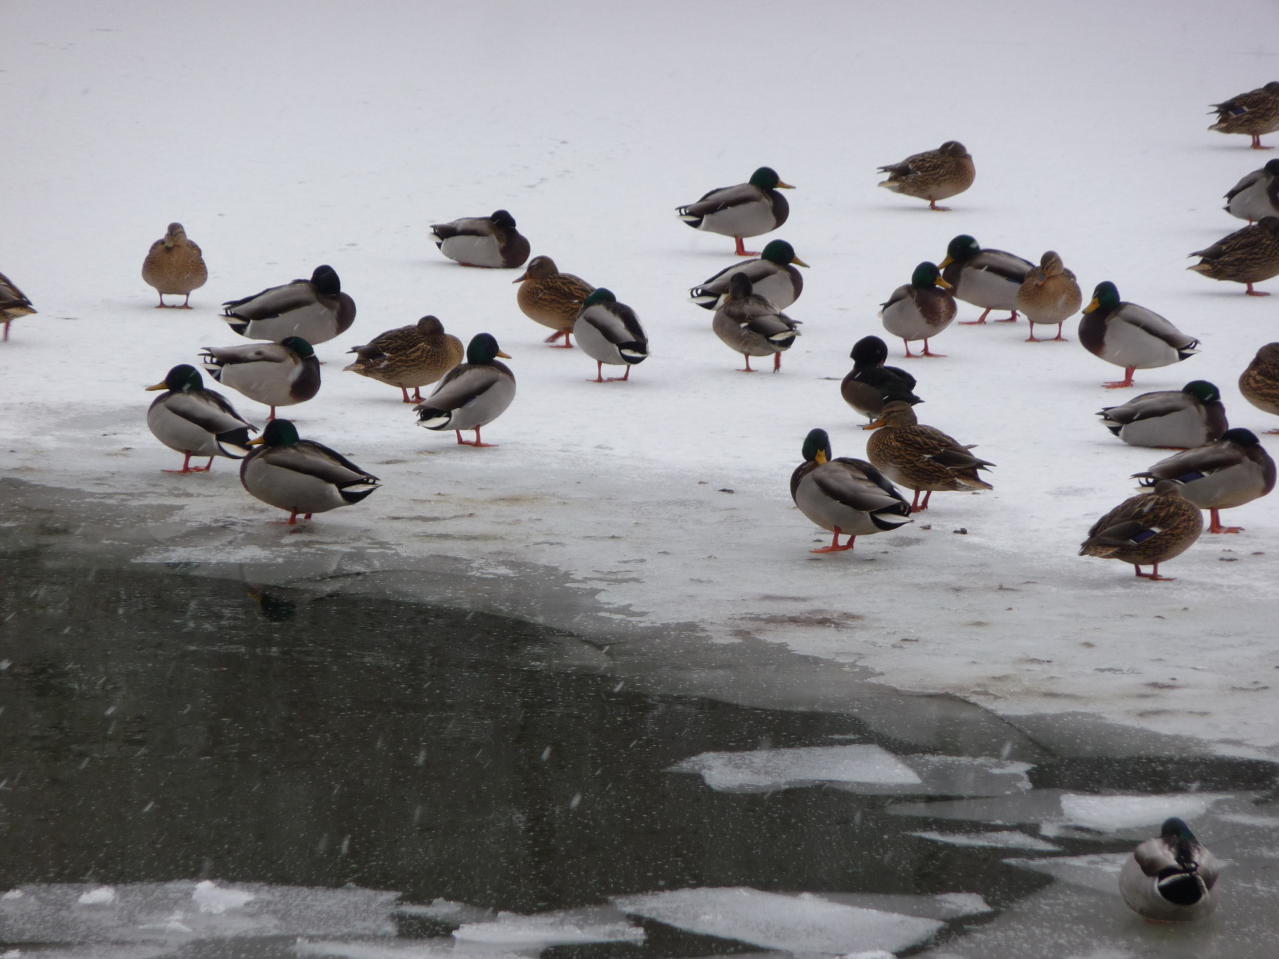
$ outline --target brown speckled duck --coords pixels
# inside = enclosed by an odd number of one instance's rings
[[[938,148],[909,156],[901,162],[878,167],[878,172],[887,173],[889,178],[877,184],[895,192],[929,201],[930,208],[934,210],[949,209],[937,205],[937,201],[959,194],[970,187],[975,177],[975,169],[972,158],[964,146],[957,141],[947,141]]]
[[[890,480],[915,491],[911,506],[912,513],[927,510],[932,491],[991,490],[993,486],[978,476],[978,471],[995,464],[974,456],[969,452],[974,446],[961,444],[951,436],[933,427],[919,424],[911,405],[905,401],[897,400],[886,403],[879,418],[862,428],[876,431],[867,442],[867,458]]]
[[[1279,275],[1279,216],[1266,216],[1256,223],[1244,227],[1224,237],[1207,248],[1188,254],[1201,257],[1202,261],[1187,268],[1214,279],[1245,283],[1247,295],[1266,296],[1267,292],[1254,290],[1252,284]]]
[[[556,344],[562,348],[572,348],[571,333],[585,300],[595,287],[575,275],[560,272],[550,256],[540,255],[530,261],[525,272],[513,282],[521,284],[517,292],[517,302],[521,310],[534,321],[555,331],[545,342],[550,343],[562,338],[564,343]]]
[[[1040,266],[1030,269],[1018,290],[1015,299],[1015,309],[1025,313],[1030,326],[1027,342],[1039,342],[1034,333],[1035,324],[1056,325],[1057,333],[1052,341],[1065,341],[1062,329],[1065,320],[1079,310],[1082,304],[1082,294],[1074,273],[1065,267],[1059,254],[1054,251],[1047,251],[1041,257]]]
[[[0,273],[0,321],[3,325],[2,341],[7,341],[9,337],[9,325],[12,320],[24,316],[33,314],[37,312],[31,302],[13,282],[5,274]]]
[[[1101,517],[1089,530],[1088,537],[1081,545],[1079,554],[1114,559],[1134,565],[1136,576],[1153,580],[1168,580],[1158,573],[1159,564],[1176,557],[1193,545],[1203,531],[1202,511],[1182,494],[1182,484],[1175,480],[1165,479],[1157,482],[1151,490],[1129,498]],[[1151,565],[1151,573],[1141,573],[1142,565]]]
[[[1252,149],[1269,149],[1260,143],[1261,135],[1279,130],[1279,81],[1272,81],[1259,88],[1239,94],[1221,103],[1211,105],[1219,120],[1208,128],[1223,133],[1250,135]]]
[[[184,302],[180,308],[190,309],[189,294],[207,282],[208,272],[199,245],[188,239],[181,223],[175,222],[169,224],[165,236],[152,244],[144,260],[141,273],[145,282],[157,290],[160,301],[157,308],[165,308],[170,306],[164,302],[164,295],[184,295]]]
[[[349,351],[358,357],[343,369],[401,389],[403,403],[422,403],[421,387],[436,382],[464,360],[464,347],[457,337],[445,332],[443,325],[437,317],[430,315],[421,318],[416,324],[397,328],[381,333],[366,344],[354,347]],[[408,395],[411,387],[415,395]]]
[[[1260,348],[1252,361],[1241,375],[1238,382],[1239,389],[1244,398],[1255,407],[1272,414],[1279,415],[1279,342],[1267,344]],[[1266,431],[1277,434],[1279,429]]]

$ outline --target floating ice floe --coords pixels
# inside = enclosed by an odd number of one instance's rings
[[[114,903],[117,897],[114,889],[109,886],[99,886],[83,893],[77,899],[77,904],[90,906],[105,905]]]
[[[613,942],[642,943],[645,937],[642,929],[630,923],[622,913],[610,908],[599,908],[526,915],[502,912],[492,921],[463,924],[452,935],[461,942],[508,946],[523,949],[557,946]]]
[[[945,925],[940,921],[840,904],[811,894],[791,896],[740,888],[697,888],[614,898],[614,904],[625,912],[691,932],[793,953],[817,953],[841,955],[872,950],[899,951],[924,943]]]
[[[1092,889],[1108,894],[1117,894],[1119,873],[1123,863],[1131,853],[1106,853],[1064,857],[1053,857],[1037,859],[1016,858],[1004,859],[1007,864],[1048,875],[1054,878],[1074,885]]]
[[[1170,817],[1192,820],[1202,817],[1217,801],[1230,798],[1228,794],[1195,793],[1160,795],[1085,795],[1068,793],[1061,796],[1062,817],[1067,823],[1108,833],[1116,833],[1139,826],[1157,826]]]
[[[221,914],[229,910],[243,907],[255,898],[254,894],[240,889],[223,888],[208,879],[197,883],[191,897],[201,913]]]
[[[945,833],[932,831],[914,832],[907,834],[938,843],[962,847],[981,848],[1016,849],[1045,852],[1053,852],[1060,851],[1060,847],[1017,830],[1003,830],[999,831],[974,833]]]
[[[1028,764],[995,759],[929,755],[896,756],[872,743],[731,752],[705,752],[684,760],[667,771],[699,774],[711,789],[726,792],[762,792],[821,785],[862,793],[893,794],[1001,795],[1029,789]]]

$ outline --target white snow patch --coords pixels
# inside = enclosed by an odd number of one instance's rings
[[[990,832],[974,833],[945,833],[932,831],[912,832],[910,835],[936,842],[960,847],[1022,849],[1047,852],[1059,851],[1060,847],[1018,831],[1012,830]]]
[[[729,792],[758,792],[805,786],[821,783],[916,785],[922,782],[919,776],[902,761],[878,746],[869,744],[854,744],[845,746],[809,747],[732,752],[707,752],[689,758],[672,767],[668,771],[700,774],[711,789]]]
[[[214,881],[205,880],[197,883],[192,895],[192,899],[203,913],[220,914],[228,910],[241,908],[255,898],[253,894],[242,890],[220,887]]]
[[[1007,864],[1046,874],[1065,882],[1111,894],[1117,894],[1118,876],[1123,863],[1132,853],[1101,853],[1078,856],[1031,859],[1018,858],[1003,860]]]
[[[494,921],[464,924],[452,934],[458,941],[528,948],[544,948],[552,946],[612,942],[642,943],[645,939],[643,930],[629,923],[614,910],[575,910],[533,915],[524,915],[501,912]]]
[[[110,886],[99,886],[84,893],[78,897],[77,903],[81,905],[107,905],[115,902],[117,897],[115,889]]]
[[[1107,832],[1116,832],[1142,825],[1158,825],[1171,816],[1192,820],[1205,814],[1215,802],[1230,798],[1227,794],[1119,795],[1103,796],[1067,793],[1061,796],[1062,814],[1068,823]]]

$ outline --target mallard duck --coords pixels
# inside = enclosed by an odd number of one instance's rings
[[[912,392],[916,384],[915,378],[901,369],[884,365],[888,353],[886,344],[880,337],[871,335],[858,339],[849,354],[855,365],[841,383],[841,395],[847,404],[871,420],[878,417],[887,401],[900,400],[913,404],[923,401]]]
[[[1187,268],[1215,279],[1245,283],[1247,295],[1266,296],[1268,292],[1254,290],[1252,284],[1279,275],[1279,216],[1266,216],[1256,223],[1244,227],[1224,237],[1209,247],[1188,255],[1202,257],[1202,261]]]
[[[893,529],[910,522],[910,509],[901,493],[870,463],[854,458],[833,458],[828,435],[824,429],[813,429],[807,434],[802,449],[804,461],[792,472],[790,489],[793,500],[802,513],[818,526],[833,533],[831,545],[810,551],[816,553],[852,550],[857,535],[867,535]],[[850,537],[843,546],[839,542],[841,533]]]
[[[740,272],[745,273],[752,282],[754,291],[768,300],[779,309],[789,306],[799,297],[803,288],[803,278],[795,266],[809,266],[796,255],[790,243],[779,239],[766,243],[759,259],[735,264],[720,271],[689,292],[693,301],[707,310],[715,310],[727,294],[731,275]]]
[[[1027,342],[1039,342],[1034,333],[1034,324],[1057,325],[1057,333],[1053,341],[1065,341],[1062,331],[1063,322],[1082,306],[1082,294],[1074,273],[1065,267],[1060,256],[1054,251],[1046,251],[1041,258],[1040,265],[1028,271],[1015,297],[1014,316],[1018,309],[1025,313],[1030,326]]]
[[[947,328],[955,318],[957,307],[954,297],[948,292],[950,284],[941,278],[939,268],[931,262],[923,262],[914,269],[910,284],[898,287],[881,306],[880,315],[884,328],[904,341],[906,358],[913,356],[909,349],[909,341],[922,339],[924,343],[923,356],[945,356],[930,352],[927,341]]]
[[[1279,159],[1272,159],[1262,168],[1245,175],[1225,196],[1227,203],[1224,209],[1234,216],[1252,222],[1257,221],[1267,216],[1279,216]]]
[[[961,444],[951,436],[933,427],[919,424],[910,403],[900,400],[886,402],[879,417],[862,429],[877,431],[868,439],[867,458],[893,482],[914,490],[911,512],[927,511],[932,491],[991,490],[993,486],[978,476],[978,472],[996,464],[973,456],[969,451],[975,446]]]
[[[431,225],[431,238],[445,256],[467,266],[494,268],[517,268],[527,260],[530,250],[529,241],[518,232],[514,218],[507,210],[497,210],[488,217],[464,218],[445,223]]]
[[[486,332],[472,337],[467,347],[466,362],[451,370],[426,400],[415,408],[419,426],[433,430],[455,430],[458,444],[484,447],[494,445],[481,442],[481,428],[494,420],[509,406],[515,395],[516,383],[512,371],[496,358],[511,358],[501,351],[495,338]],[[461,430],[475,430],[474,442],[463,441]]]
[[[948,210],[938,205],[936,201],[959,194],[970,187],[975,177],[975,168],[971,157],[963,145],[957,141],[947,141],[938,148],[909,156],[901,162],[878,167],[878,172],[889,174],[888,178],[878,184],[895,192],[927,200],[932,210]]]
[[[1183,361],[1198,352],[1199,341],[1183,333],[1164,317],[1134,303],[1122,302],[1115,284],[1106,280],[1095,287],[1092,299],[1084,309],[1078,330],[1079,342],[1085,349],[1106,361],[1125,368],[1124,380],[1102,383],[1104,388],[1124,388],[1133,386],[1133,374],[1136,369],[1156,368]]]
[[[160,301],[157,308],[165,308],[164,295],[184,295],[184,302],[180,308],[190,309],[189,298],[191,292],[204,285],[207,280],[208,272],[199,245],[188,239],[181,223],[174,222],[169,224],[165,236],[152,244],[144,260],[141,273],[145,282],[157,290]]]
[[[721,341],[744,357],[745,365],[741,371],[754,372],[748,363],[751,356],[774,356],[774,373],[780,370],[782,352],[789,349],[798,335],[798,321],[793,320],[777,309],[769,301],[753,292],[753,284],[745,274],[739,273],[731,277],[728,295],[715,313],[711,327]]]
[[[1237,95],[1221,103],[1211,105],[1219,120],[1208,129],[1230,134],[1250,134],[1252,149],[1269,149],[1260,143],[1260,135],[1279,130],[1279,81],[1271,81],[1262,87]]]
[[[251,399],[270,406],[270,420],[276,419],[276,407],[294,405],[313,398],[321,386],[320,364],[310,344],[300,337],[289,336],[280,343],[259,343],[220,348],[204,347],[201,359],[205,370],[217,381],[236,390]]]
[[[1164,448],[1191,448],[1217,440],[1229,428],[1218,388],[1208,381],[1196,380],[1188,383],[1180,390],[1155,391],[1141,394],[1121,405],[1104,408],[1098,412],[1104,426],[1129,445]]]
[[[947,254],[939,265],[943,278],[951,285],[955,298],[983,308],[981,316],[976,321],[961,321],[961,325],[984,324],[989,313],[995,309],[1008,309],[1011,313],[1010,317],[995,322],[1015,322],[1017,318],[1017,297],[1020,289],[1034,266],[1029,260],[1001,250],[981,248],[972,235],[962,234],[953,238],[948,245]]]
[[[1128,498],[1094,523],[1078,554],[1114,559],[1135,565],[1135,576],[1154,580],[1171,579],[1159,575],[1159,565],[1181,554],[1199,538],[1203,529],[1202,511],[1182,495],[1182,483],[1166,479],[1157,482],[1150,490]],[[1152,565],[1151,573],[1141,573],[1141,565]]]
[[[357,503],[379,488],[379,479],[365,471],[337,452],[317,442],[300,439],[295,425],[287,419],[276,419],[267,424],[261,436],[250,443],[255,447],[243,461],[240,471],[241,483],[248,493],[271,506],[290,511],[289,525],[295,525],[300,514],[309,520],[313,514]]]
[[[1226,431],[1218,440],[1176,454],[1158,462],[1142,473],[1134,474],[1146,485],[1153,485],[1161,480],[1172,479],[1182,483],[1182,495],[1197,507],[1210,511],[1209,533],[1239,533],[1243,527],[1226,527],[1221,524],[1219,510],[1241,506],[1270,493],[1276,483],[1276,465],[1253,432],[1247,429],[1235,428]]]
[[[597,362],[597,382],[628,380],[630,367],[648,358],[648,340],[635,313],[629,306],[618,302],[613,292],[605,288],[596,288],[587,297],[573,329],[581,349]],[[624,377],[604,379],[602,375],[602,365],[625,365]]]
[[[403,403],[423,403],[420,388],[435,382],[464,360],[464,347],[456,336],[446,333],[440,320],[432,315],[422,317],[416,324],[383,332],[365,345],[353,347],[349,352],[357,354],[357,359],[343,369],[402,389]],[[408,387],[414,388],[414,395],[410,397]]]
[[[556,331],[544,342],[551,343],[562,337],[561,348],[572,348],[571,334],[586,297],[596,288],[575,275],[560,272],[550,256],[540,255],[531,260],[525,272],[513,282],[521,284],[517,292],[517,302],[521,310],[533,320]]]
[[[0,273],[0,320],[3,324],[2,340],[7,341],[9,337],[9,325],[12,320],[20,317],[37,313],[31,302],[13,282],[5,274]]]
[[[1268,413],[1279,415],[1279,342],[1267,344],[1260,348],[1252,361],[1239,378],[1238,384],[1241,394],[1254,406]],[[1275,433],[1279,430],[1270,430],[1269,433]]]
[[[314,346],[332,339],[344,332],[352,325],[356,314],[356,305],[350,296],[342,291],[339,276],[331,266],[321,265],[314,270],[310,280],[297,279],[287,284],[266,289],[254,295],[223,303],[224,318],[234,332],[252,339],[280,342],[287,336],[299,336]]]
[[[1119,888],[1125,903],[1141,916],[1157,921],[1185,921],[1203,918],[1214,910],[1216,903],[1213,891],[1221,870],[1218,861],[1197,839],[1183,820],[1173,817],[1163,822],[1159,837],[1142,841],[1120,869]]]
[[[793,189],[792,185],[783,182],[771,167],[759,167],[747,183],[713,189],[702,196],[698,201],[677,208],[677,215],[692,228],[733,237],[736,243],[736,254],[743,256],[758,256],[758,253],[745,250],[742,239],[764,234],[781,227],[789,216],[788,202],[778,189]]]
[[[147,424],[152,433],[166,446],[185,455],[182,469],[164,471],[184,474],[209,471],[215,456],[239,459],[248,453],[249,433],[258,429],[240,416],[222,394],[204,388],[201,374],[193,365],[181,364],[170,369],[163,382],[147,387],[148,391],[166,391],[152,402],[147,412]],[[193,456],[208,457],[209,462],[203,467],[192,467],[189,462]]]

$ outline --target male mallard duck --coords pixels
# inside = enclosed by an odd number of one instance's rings
[[[530,250],[529,241],[518,232],[514,218],[505,210],[497,210],[488,217],[464,218],[441,224],[431,224],[431,238],[445,256],[467,266],[494,268],[517,268],[527,260]]]
[[[1197,507],[1210,511],[1209,533],[1239,533],[1243,527],[1224,527],[1220,521],[1219,510],[1238,507],[1270,493],[1276,483],[1276,464],[1261,445],[1256,435],[1247,429],[1235,428],[1226,431],[1218,440],[1176,454],[1156,463],[1145,472],[1134,475],[1149,486],[1161,480],[1172,479],[1183,484],[1182,495]]]
[[[432,314],[421,318],[417,324],[398,328],[381,333],[367,344],[355,347],[348,351],[358,355],[345,369],[401,389],[404,403],[422,403],[420,387],[435,382],[464,360],[464,348],[459,338],[445,332],[441,321]],[[409,396],[408,387],[414,388],[414,397]]]
[[[1226,414],[1217,388],[1211,382],[1196,380],[1188,383],[1180,390],[1155,391],[1141,394],[1121,405],[1104,408],[1098,412],[1104,426],[1129,445],[1149,447],[1187,449],[1217,440],[1228,428]]]
[[[276,419],[267,424],[261,436],[250,443],[255,447],[243,461],[240,471],[241,483],[248,493],[271,506],[290,511],[289,525],[295,525],[300,514],[309,520],[314,513],[324,512],[361,501],[378,488],[380,481],[335,451],[317,442],[300,439],[294,423],[285,419]]]
[[[451,370],[426,400],[415,408],[418,418],[418,425],[431,430],[455,430],[458,444],[480,447],[495,445],[481,442],[481,428],[495,419],[509,406],[516,392],[515,378],[509,368],[496,360],[510,356],[501,351],[495,338],[486,332],[473,337],[467,347],[466,362]],[[475,430],[474,442],[463,441],[461,430]]]
[[[975,168],[971,157],[963,145],[957,141],[947,141],[937,149],[915,154],[898,163],[879,167],[878,172],[889,174],[888,178],[877,185],[899,193],[928,200],[931,210],[945,210],[949,208],[938,206],[936,201],[959,194],[970,187],[975,177]]]
[[[224,303],[224,319],[237,334],[253,339],[281,342],[288,336],[299,336],[314,345],[333,339],[351,327],[356,314],[356,306],[351,297],[342,291],[339,276],[331,266],[321,265],[315,269],[310,280],[297,279],[287,284],[266,289],[254,295]]]
[[[559,347],[572,348],[571,333],[586,297],[596,288],[575,275],[560,272],[550,256],[540,255],[531,260],[525,272],[513,282],[521,284],[517,292],[517,302],[521,310],[533,320],[556,331],[545,342],[552,343],[562,337],[564,341]]]
[[[1216,908],[1213,892],[1220,870],[1219,862],[1197,839],[1183,820],[1174,817],[1166,820],[1162,825],[1159,837],[1142,841],[1120,869],[1119,886],[1122,897],[1130,908],[1147,919],[1162,921],[1185,921],[1203,918]]]
[[[597,382],[628,380],[630,367],[648,358],[648,340],[635,313],[630,307],[617,301],[615,295],[607,288],[597,288],[588,295],[573,329],[581,349],[597,362]],[[606,364],[626,366],[623,377],[606,379],[602,377],[602,365]]]
[[[788,202],[778,189],[793,189],[791,185],[782,181],[774,170],[768,167],[759,167],[747,183],[710,190],[694,203],[678,207],[677,215],[692,228],[733,237],[736,243],[736,254],[743,256],[758,256],[758,253],[745,250],[742,238],[761,235],[781,227],[789,216]]]
[[[945,356],[929,352],[928,340],[947,328],[954,319],[957,309],[955,299],[948,291],[950,284],[941,277],[938,267],[930,262],[923,262],[914,269],[910,284],[898,287],[881,306],[880,315],[883,325],[888,332],[904,340],[906,357],[910,358],[909,341],[922,339],[924,343],[923,356]]]
[[[185,299],[181,307],[190,309],[189,298],[191,292],[204,285],[207,280],[208,272],[199,245],[188,239],[181,223],[174,222],[169,224],[165,236],[152,244],[144,260],[141,273],[145,282],[157,290],[160,302],[157,308],[165,308],[164,294],[184,295]]]
[[[1279,216],[1266,216],[1256,223],[1244,227],[1224,237],[1209,247],[1188,255],[1202,257],[1201,262],[1187,268],[1215,279],[1246,283],[1246,295],[1265,296],[1270,293],[1253,290],[1253,283],[1279,275]]]
[[[911,507],[912,513],[927,510],[932,491],[991,490],[993,486],[978,476],[978,471],[995,464],[973,456],[969,451],[974,445],[964,445],[935,427],[919,425],[910,403],[899,399],[886,402],[879,417],[862,429],[877,431],[868,439],[867,458],[891,480],[915,491]],[[920,492],[926,493],[921,503]]]
[[[277,407],[297,404],[313,398],[318,392],[321,382],[319,361],[310,344],[300,337],[289,336],[280,343],[259,343],[220,348],[204,347],[201,359],[205,370],[218,382],[234,389],[251,399],[270,406],[270,420],[275,420]]]
[[[713,330],[725,345],[744,356],[745,361],[744,372],[754,372],[748,363],[751,356],[774,356],[774,373],[780,370],[782,352],[790,348],[799,332],[797,328],[798,323],[781,312],[769,301],[753,292],[753,285],[745,274],[739,273],[731,276],[729,291],[721,306],[716,310],[712,324]]]
[[[1124,388],[1133,386],[1133,372],[1137,369],[1157,368],[1184,360],[1198,352],[1198,340],[1183,333],[1164,317],[1134,303],[1122,302],[1115,284],[1106,280],[1095,287],[1092,299],[1084,309],[1078,330],[1079,342],[1085,349],[1104,360],[1125,368],[1124,380],[1103,383],[1104,388]]]
[[[1268,413],[1279,415],[1279,342],[1267,344],[1260,348],[1252,361],[1239,378],[1238,384],[1241,394],[1254,406]],[[1274,434],[1279,430],[1270,430]]]
[[[953,288],[955,298],[983,308],[981,316],[976,321],[961,321],[961,325],[984,324],[989,313],[994,309],[1008,309],[1011,313],[1010,317],[995,322],[1015,322],[1017,318],[1016,300],[1020,289],[1034,265],[1026,259],[1001,250],[981,248],[972,236],[963,234],[953,238],[948,245],[946,256],[939,265],[943,277]]]
[[[9,325],[12,320],[22,316],[30,315],[37,312],[32,305],[30,301],[14,283],[0,272],[0,320],[3,324],[2,341],[7,341],[9,337]]]
[[[1256,149],[1269,149],[1260,143],[1260,135],[1279,130],[1279,81],[1271,81],[1262,87],[1237,95],[1221,103],[1211,105],[1219,120],[1208,129],[1230,134],[1245,134],[1251,136],[1251,148]]]
[[[1159,480],[1152,489],[1129,498],[1107,513],[1094,523],[1078,554],[1114,559],[1134,565],[1136,576],[1153,580],[1167,580],[1158,573],[1159,564],[1180,555],[1198,539],[1203,529],[1202,511],[1182,495],[1182,484],[1174,480]],[[1153,565],[1150,573],[1141,573],[1141,565]]]
[[[147,412],[147,424],[153,434],[166,446],[185,455],[181,470],[165,470],[183,474],[209,471],[215,455],[238,459],[248,454],[249,432],[258,430],[240,416],[222,394],[204,388],[201,374],[191,365],[183,364],[171,368],[163,382],[147,387],[148,391],[166,391],[152,402]],[[191,456],[209,457],[206,467],[191,467]]]
[[[755,292],[767,299],[780,310],[789,306],[799,297],[803,288],[803,278],[795,266],[808,267],[796,254],[788,241],[777,239],[766,244],[759,259],[738,263],[724,269],[689,291],[691,300],[708,310],[717,309],[728,292],[730,277],[741,271],[751,280]]]
[[[1041,258],[1040,266],[1031,269],[1017,291],[1014,307],[1026,314],[1030,327],[1028,342],[1039,342],[1034,333],[1034,324],[1057,325],[1057,333],[1053,341],[1064,341],[1062,326],[1065,320],[1079,310],[1082,303],[1082,293],[1073,272],[1064,267],[1060,255],[1053,251],[1046,251]]]
[[[1227,203],[1224,209],[1234,216],[1252,222],[1257,221],[1267,216],[1279,216],[1279,159],[1272,159],[1262,168],[1245,175],[1225,196]]]
[[[793,471],[790,481],[792,499],[803,514],[818,526],[833,533],[832,545],[812,550],[813,554],[853,549],[856,536],[878,533],[911,522],[910,509],[901,493],[870,463],[854,458],[833,458],[828,435],[824,429],[813,429],[807,435],[802,448],[804,462]],[[839,543],[840,533],[850,536],[844,546]]]
[[[887,355],[887,346],[881,338],[872,335],[858,339],[849,354],[855,365],[841,383],[841,395],[847,404],[872,420],[879,416],[885,403],[892,400],[901,400],[913,404],[923,401],[912,392],[916,382],[915,377],[900,369],[883,365]]]

